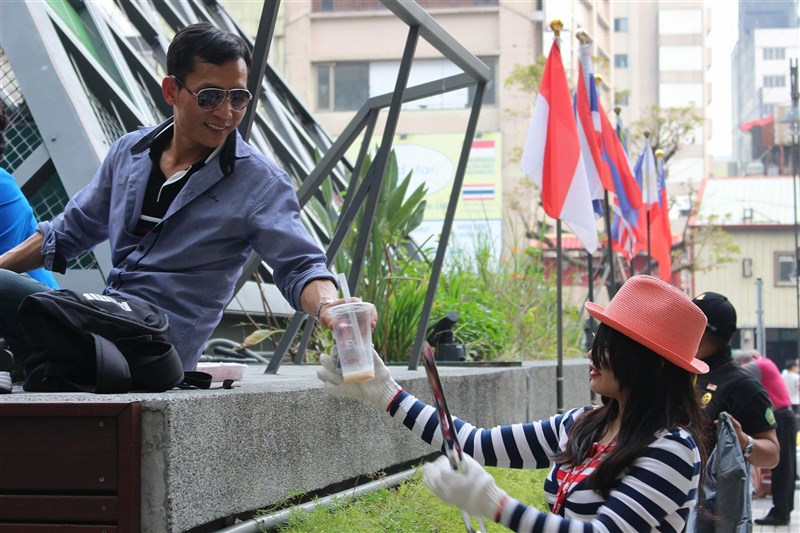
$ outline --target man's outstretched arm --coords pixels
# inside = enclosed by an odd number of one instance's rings
[[[27,272],[44,266],[44,257],[41,252],[43,240],[43,235],[37,231],[24,241],[15,247],[0,256],[0,268],[6,269],[14,272],[21,273]]]

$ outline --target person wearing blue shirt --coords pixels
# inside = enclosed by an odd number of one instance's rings
[[[0,254],[4,253],[18,245],[33,234],[36,229],[37,221],[29,203],[13,176],[0,166]],[[52,274],[41,268],[27,272],[31,277],[50,288],[58,288],[58,284]],[[4,133],[7,119],[5,109],[0,103],[0,156],[4,152],[5,140]]]
[[[290,178],[276,163],[247,144],[236,130],[252,97],[246,88],[251,64],[251,51],[240,37],[204,22],[185,27],[174,36],[167,53],[167,76],[162,79],[162,95],[175,113],[165,123],[127,134],[115,142],[91,182],[71,198],[61,216],[39,224],[35,234],[18,247],[0,256],[0,294],[6,294],[10,286],[24,294],[14,273],[41,266],[62,273],[68,260],[108,239],[113,267],[107,276],[104,294],[142,300],[162,309],[169,317],[172,341],[187,370],[193,370],[234,291],[235,284],[249,255],[254,251],[272,268],[275,284],[293,308],[314,316],[330,329],[329,306],[339,304],[335,278],[326,265],[326,256],[300,220],[300,207]],[[14,310],[0,297],[0,336],[6,337],[14,350],[23,350]]]

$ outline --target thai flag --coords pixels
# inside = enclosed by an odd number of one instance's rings
[[[612,190],[613,186],[607,163],[602,159],[601,146],[601,124],[596,85],[588,44],[582,44],[580,50],[580,60],[579,79],[574,100],[574,109],[583,160],[585,164],[587,177],[594,210],[598,216],[603,216],[602,201],[604,194],[604,190]]]
[[[524,173],[529,176],[540,189],[544,210],[550,217],[562,220],[579,239],[587,251],[592,253],[597,249],[598,239],[588,182],[565,72],[561,57],[558,37],[553,42],[544,70],[527,138],[524,146],[521,167]]]
[[[465,201],[486,201],[495,199],[495,186],[491,184],[465,185],[462,185],[462,199]]]

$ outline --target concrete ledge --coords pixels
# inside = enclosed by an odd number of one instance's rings
[[[315,366],[282,365],[278,375],[263,375],[263,367],[254,366],[234,390],[187,391],[175,390],[159,394],[94,395],[90,394],[36,394],[17,391],[3,398],[3,402],[141,402],[142,438],[142,531],[155,533],[182,532],[226,517],[271,506],[293,495],[321,489],[358,476],[365,476],[429,454],[433,450],[388,415],[351,399],[331,397],[321,392]],[[439,367],[451,412],[481,427],[544,418],[556,413],[556,366],[554,362],[531,362],[519,367]],[[564,362],[564,407],[569,408],[590,403],[586,358]],[[425,371],[410,371],[402,367],[390,367],[393,377],[410,392],[427,401],[431,400]]]

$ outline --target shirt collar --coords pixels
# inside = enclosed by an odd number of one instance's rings
[[[728,362],[732,362],[730,347],[726,346],[713,353],[702,360],[708,365],[710,369],[714,369]]]
[[[174,131],[174,118],[171,117],[164,122],[156,127],[136,143],[131,149],[132,154],[140,153],[149,148],[151,151],[151,157],[160,156],[167,144],[172,138]],[[224,175],[231,174],[234,170],[235,166],[237,137],[238,133],[235,129],[225,140],[221,145],[214,149],[210,155],[202,162],[205,164],[218,156],[220,168]]]

